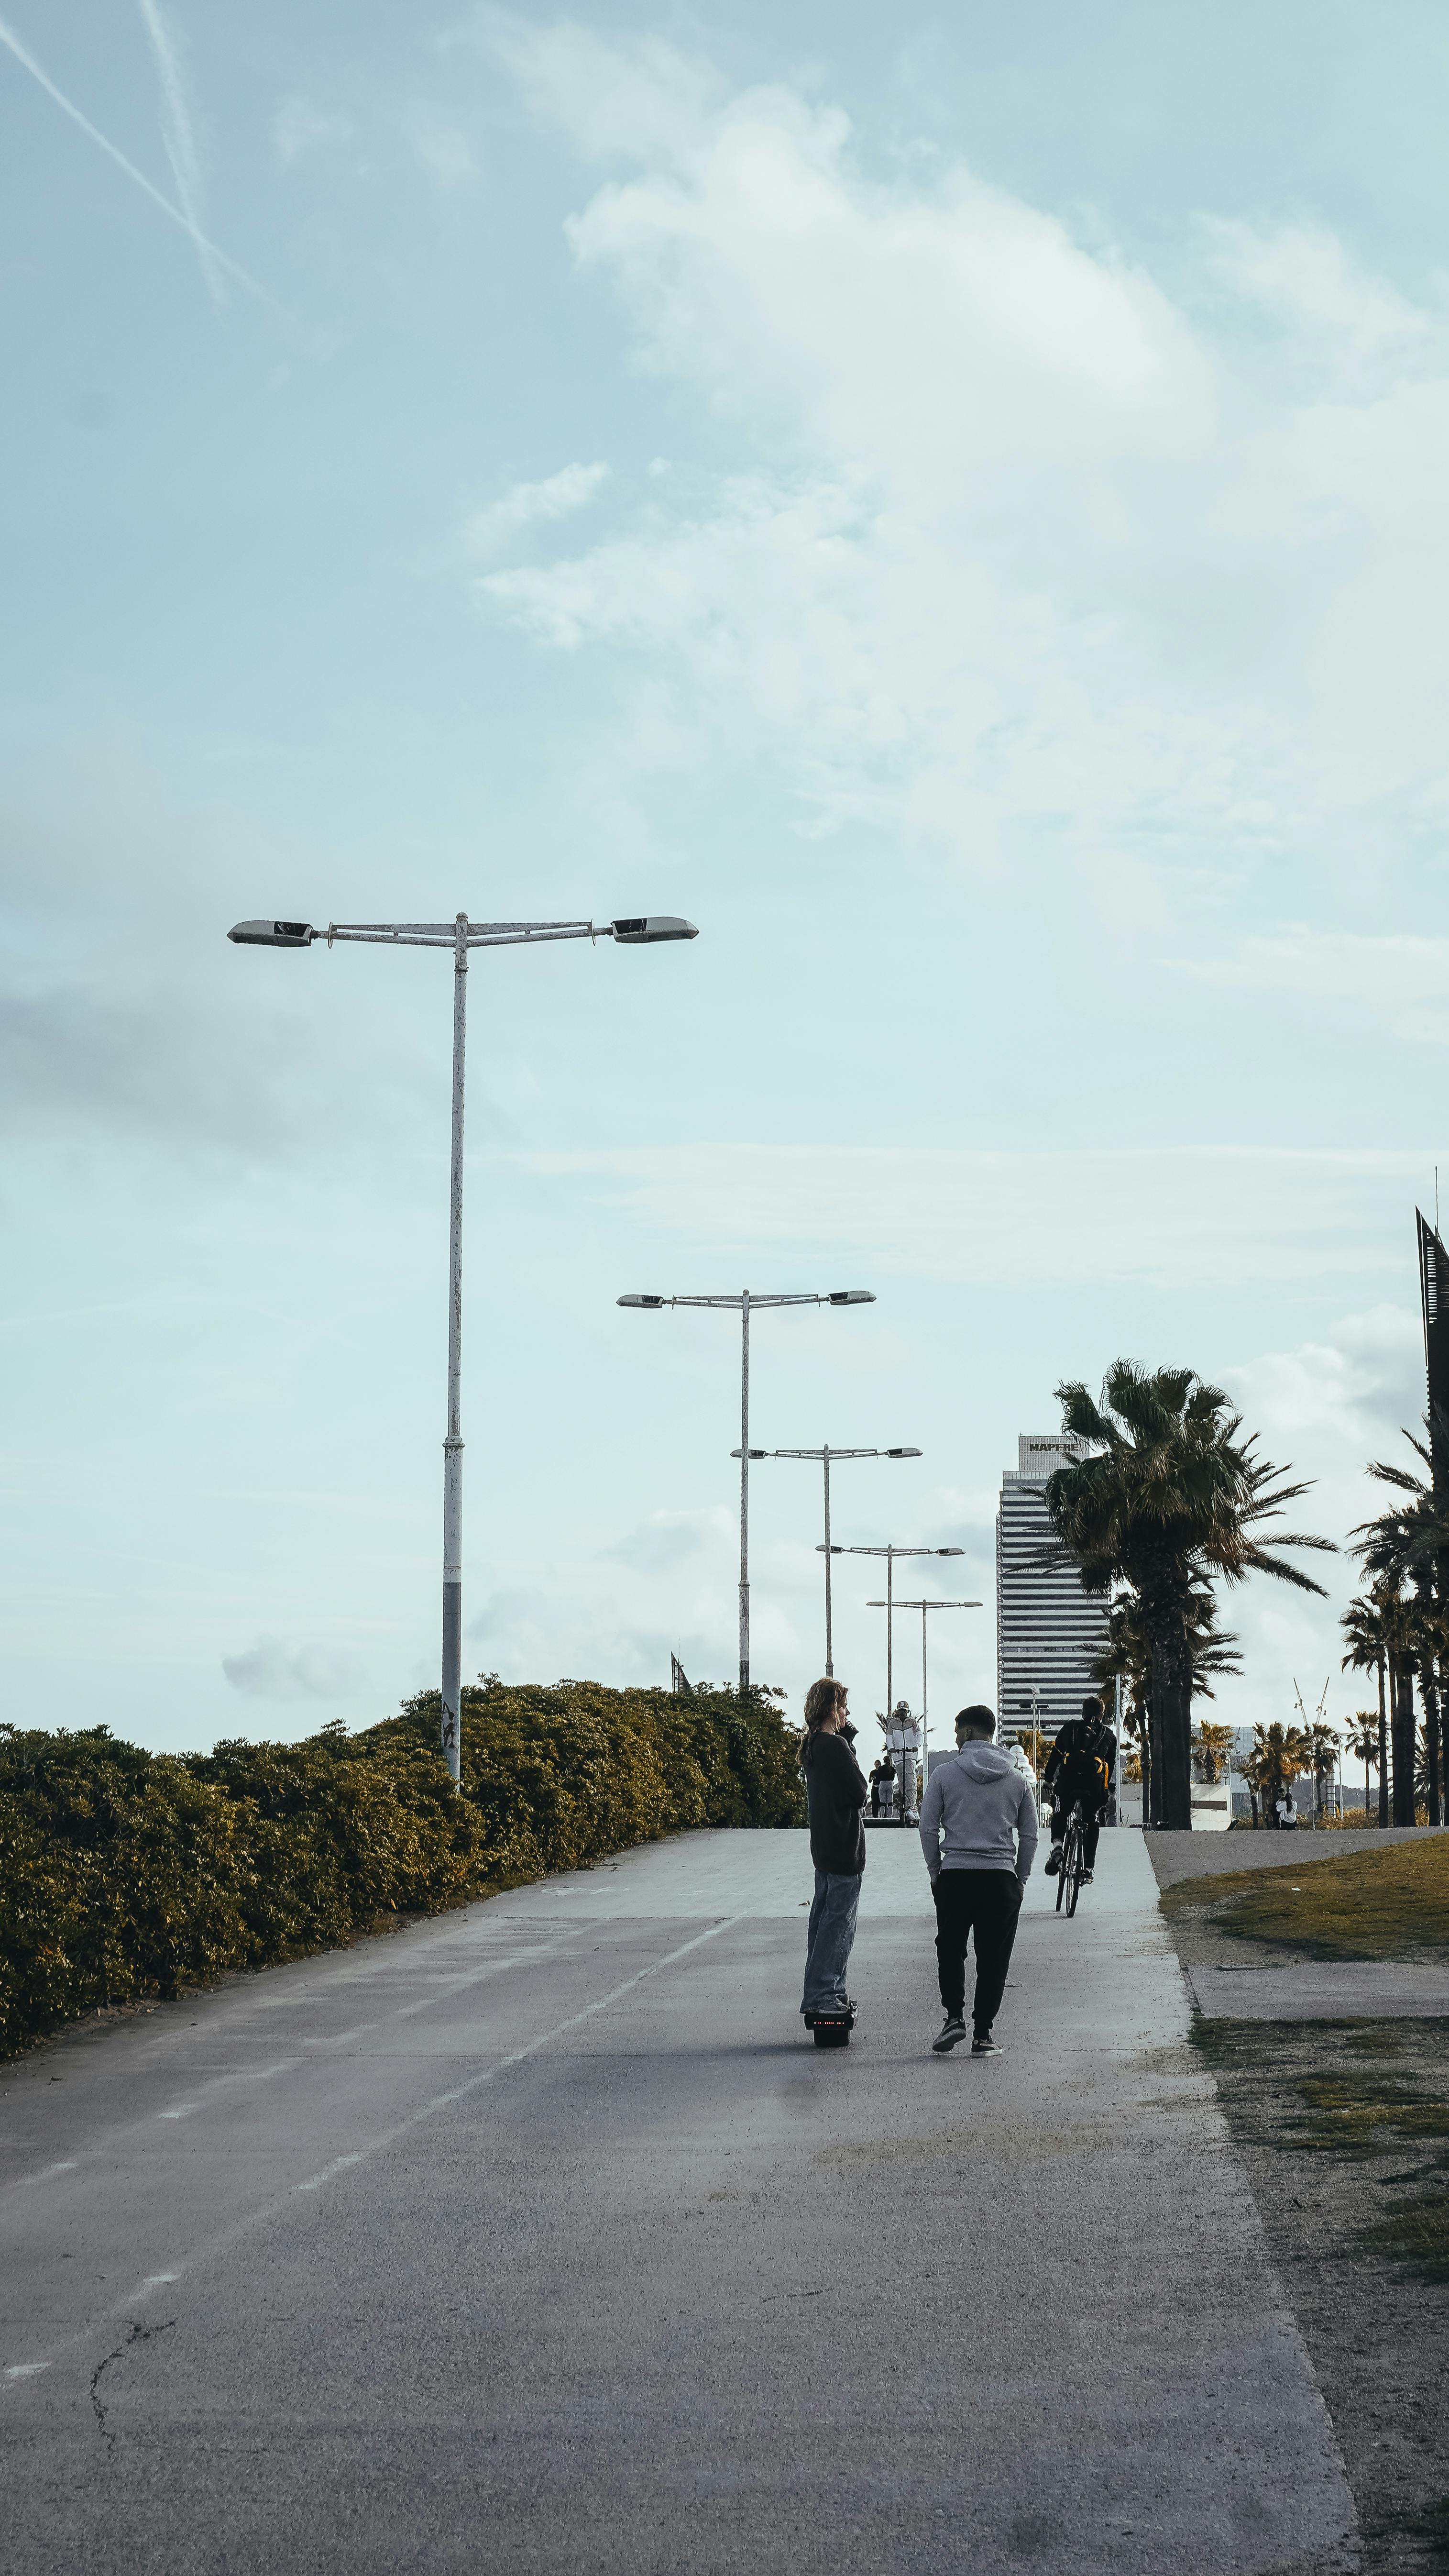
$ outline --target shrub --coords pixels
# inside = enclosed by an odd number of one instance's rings
[[[395,1717],[352,1737],[338,1724],[296,1746],[223,1741],[208,1756],[157,1756],[113,1738],[105,1727],[52,1734],[0,1725],[0,2056],[90,2009],[178,1991],[236,1969],[260,1967],[349,1940],[391,1915],[429,1913],[677,1831],[704,1826],[787,1826],[805,1821],[795,1739],[765,1694],[698,1693],[688,1700],[573,1681],[506,1688],[492,1678],[463,1694],[464,1795],[454,1796],[438,1747],[438,1694],[419,1694]]]

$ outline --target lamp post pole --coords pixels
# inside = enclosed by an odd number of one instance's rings
[[[461,1389],[462,1256],[466,1018],[468,958],[467,920],[460,912],[455,921],[454,1000],[451,1135],[447,1427],[444,1444],[444,1517],[440,1737],[455,1785],[461,1780],[462,1482]]]
[[[931,1610],[974,1608],[984,1606],[979,1600],[962,1600],[952,1601],[924,1598],[919,1601],[904,1601],[893,1606],[904,1609],[919,1609],[922,1615],[922,1704],[921,1721],[922,1743],[922,1766],[925,1777],[929,1780],[927,1633],[927,1615]],[[874,1601],[866,1605],[873,1608],[890,1607],[886,1602]]]
[[[915,1557],[960,1558],[965,1552],[959,1547],[941,1547],[899,1546],[892,1544],[883,1546],[854,1546],[834,1548],[829,1552],[839,1554],[858,1554],[886,1559],[887,1568],[887,1640],[887,1728],[893,1716],[893,1570],[896,1557]],[[909,1808],[915,1809],[913,1798]]]
[[[227,936],[234,945],[303,949],[324,937],[329,951],[338,941],[452,950],[454,982],[451,1125],[447,1423],[444,1445],[443,1580],[439,1739],[456,1789],[461,1774],[462,1492],[461,1379],[462,1243],[467,975],[470,949],[545,944],[584,938],[633,945],[692,939],[698,934],[691,923],[673,916],[620,917],[598,925],[592,921],[479,923],[459,911],[452,923],[329,925],[323,933],[307,922],[250,920],[236,924]]]
[[[741,1313],[741,1445],[738,1453],[741,1469],[740,1498],[739,1655],[739,1690],[742,1698],[750,1688],[749,1578],[748,1573],[748,1471],[751,1458],[768,1454],[750,1450],[748,1432],[749,1398],[749,1320],[752,1311],[767,1308],[825,1305],[843,1307],[875,1302],[874,1292],[857,1289],[844,1291],[758,1294],[746,1290],[736,1294],[682,1295],[624,1294],[615,1301],[623,1308],[655,1311],[669,1306],[737,1310]]]
[[[832,1567],[830,1485],[831,1466],[843,1460],[888,1458],[896,1459],[921,1457],[921,1450],[911,1447],[895,1447],[884,1449],[832,1448],[827,1444],[821,1448],[753,1449],[748,1453],[751,1459],[794,1459],[823,1463],[825,1567],[825,1675],[833,1678]]]

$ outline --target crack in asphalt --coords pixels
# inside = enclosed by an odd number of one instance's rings
[[[151,2339],[173,2329],[176,2323],[174,2318],[152,2327],[145,2326],[138,2322],[132,2322],[122,2342],[99,2362],[90,2380],[90,2394],[99,2432],[109,2451],[113,2451],[117,2437],[106,2430],[107,2403],[99,2395],[99,2383],[106,2370],[137,2342]]]

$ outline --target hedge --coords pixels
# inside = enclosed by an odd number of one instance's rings
[[[788,1827],[805,1821],[795,1739],[765,1693],[699,1692],[684,1699],[575,1681],[505,1688],[493,1678],[463,1693],[464,1794],[454,1796],[438,1747],[438,1693],[419,1694],[394,1718],[352,1736],[339,1723],[296,1745],[224,1741],[208,1755],[158,1756],[114,1738],[106,1727],[49,1733],[0,1725],[0,2055],[9,2055],[67,2020],[108,2005],[174,1996],[185,1988],[345,1942],[399,1914],[427,1914],[684,1829],[706,1826]]]

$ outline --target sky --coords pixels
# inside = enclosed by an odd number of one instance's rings
[[[1012,8],[452,9],[388,0],[3,0],[0,10],[0,286],[7,613],[0,631],[1,1509],[5,1714],[39,1726],[101,1724],[160,1750],[376,1720],[438,1674],[451,990],[447,960],[422,952],[234,949],[232,921],[688,915],[690,946],[499,951],[471,971],[464,1352],[465,1672],[630,1683],[733,1675],[738,1331],[728,1314],[620,1311],[617,1295],[871,1288],[874,1306],[766,1314],[753,1328],[751,1437],[763,1447],[918,1445],[921,1461],[841,1467],[835,1538],[963,1548],[924,1588],[984,1603],[933,1622],[931,1705],[994,1694],[993,1509],[1019,1434],[1052,1430],[1060,1380],[1098,1381],[1115,1357],[1192,1366],[1229,1392],[1268,1455],[1313,1481],[1301,1524],[1339,1540],[1379,1499],[1362,1474],[1424,1406],[1413,1209],[1433,1210],[1445,1055],[1449,439],[1449,24],[1427,3]],[[753,1673],[799,1701],[823,1651],[816,1471],[772,1461],[752,1484]],[[1257,1579],[1230,1600],[1247,1667],[1215,1712],[1238,1725],[1365,1698],[1337,1669],[1347,1556],[1317,1602]],[[884,1703],[878,1571],[867,1559],[836,1578],[836,1658],[858,1715]]]

